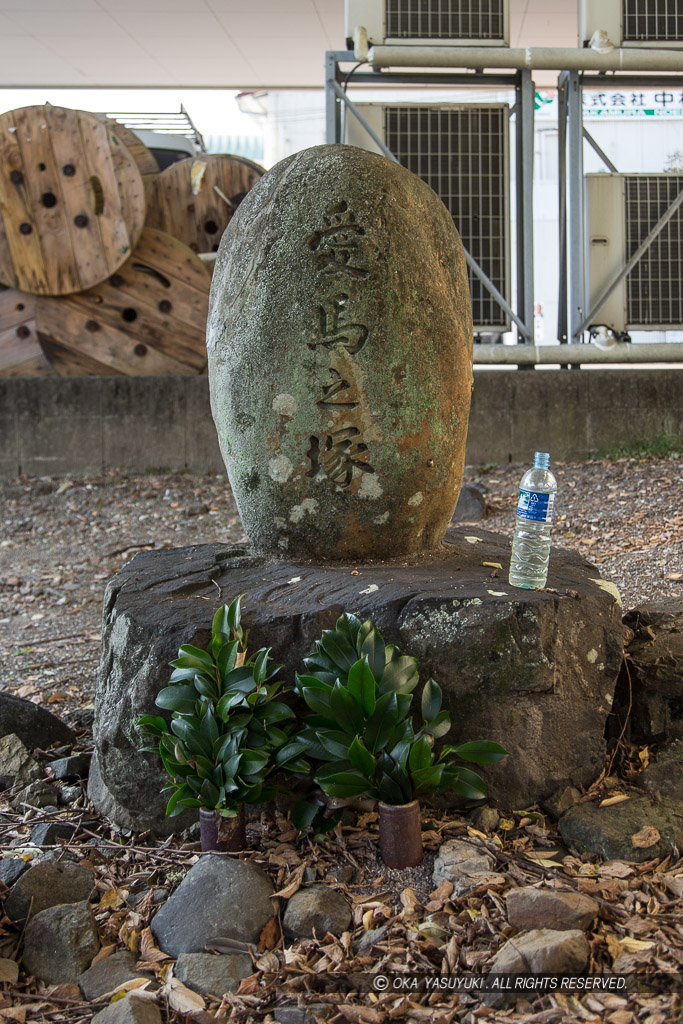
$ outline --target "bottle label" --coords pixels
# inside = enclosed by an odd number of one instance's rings
[[[517,516],[521,519],[552,523],[555,494],[520,489],[517,510]]]

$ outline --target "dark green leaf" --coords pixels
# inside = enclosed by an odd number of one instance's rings
[[[237,640],[221,644],[216,659],[218,669],[223,680],[233,669],[235,664],[239,644]]]
[[[342,729],[351,735],[355,735],[362,732],[365,723],[363,709],[358,702],[340,682],[336,682],[329,697],[330,707],[333,717]]]
[[[375,769],[375,759],[362,743],[356,735],[348,749],[348,758],[353,767],[370,779]]]
[[[353,665],[349,671],[347,683],[348,691],[361,707],[366,716],[370,716],[374,710],[376,701],[375,693],[376,689],[375,678],[368,662],[368,657],[364,656]]]
[[[380,683],[380,691],[384,693],[394,690],[401,693],[411,693],[417,685],[419,679],[418,670],[418,663],[416,658],[401,655],[394,658],[386,664]]]
[[[212,755],[214,744],[218,738],[219,734],[219,729],[212,710],[209,706],[201,721],[200,732],[201,740],[207,751],[208,757]]]
[[[372,628],[366,632],[365,627],[369,623],[365,623],[358,634],[357,649],[359,657],[366,657],[371,671],[375,679],[379,679],[382,675],[385,667],[385,644],[377,628],[371,623]]]
[[[168,725],[165,720],[160,716],[146,715],[138,718],[136,725],[150,735],[160,736],[168,732]]]
[[[178,802],[180,800],[191,795],[191,789],[187,784],[183,784],[177,789],[168,802],[165,812],[167,816],[171,816],[174,808]]]
[[[448,788],[470,799],[482,799],[486,797],[487,789],[486,784],[480,776],[466,768],[455,767],[443,772],[441,790],[444,791]]]
[[[408,802],[400,785],[386,773],[382,773],[377,784],[377,789],[383,802],[392,805],[400,805]]]
[[[499,744],[493,741],[479,740],[481,741],[472,741],[450,749],[453,754],[464,760],[477,763],[496,763],[509,756],[509,752]]]
[[[432,792],[438,789],[444,770],[445,766],[438,763],[410,771],[415,791]]]
[[[194,713],[197,696],[193,686],[183,685],[175,685],[164,688],[157,695],[155,702],[157,706],[168,710],[175,711],[185,714],[192,714]]]
[[[320,809],[318,805],[303,799],[297,802],[292,809],[291,814],[291,819],[293,824],[299,831],[303,831],[310,826]]]
[[[410,750],[408,762],[410,769],[413,774],[418,770],[426,768],[431,764],[432,758],[432,748],[426,737],[424,736],[414,742]]]
[[[331,690],[328,692],[315,688],[306,686],[301,690],[301,695],[309,708],[314,712],[325,717],[328,720],[333,719],[330,700],[331,694]]]
[[[356,649],[356,643],[358,634],[361,627],[361,622],[356,616],[350,613],[344,613],[338,619],[336,625],[336,629],[349,644],[352,648]]]
[[[228,621],[228,605],[222,605],[215,613],[212,625],[212,637],[217,640],[222,644],[225,638],[229,638],[231,634],[230,627]]]
[[[254,658],[252,672],[253,670],[253,679],[259,685],[265,681],[266,675],[266,668],[270,652],[270,648],[267,649],[263,648],[258,651]]]
[[[354,771],[347,771],[345,772],[339,772],[329,777],[321,778],[320,773],[316,776],[316,780],[327,795],[337,797],[348,797],[364,793],[368,784],[366,779],[361,775]]]
[[[261,722],[268,724],[295,717],[294,713],[290,707],[282,702],[273,701],[260,708],[256,713]]]
[[[202,782],[200,795],[207,809],[214,809],[219,800],[219,790],[210,780],[206,779]]]
[[[329,755],[337,759],[347,759],[350,742],[350,737],[348,733],[338,730],[322,729],[318,735],[318,739],[324,750],[324,759],[329,761]]]
[[[431,678],[425,684],[422,692],[421,703],[421,713],[423,721],[427,724],[434,720],[441,709],[442,697],[441,687]]]
[[[445,710],[439,712],[433,720],[429,723],[428,730],[435,738],[439,738],[447,733],[451,727],[451,721],[449,712]]]
[[[228,627],[231,632],[239,633],[240,629],[241,615],[241,600],[244,595],[242,594],[232,602],[230,604],[227,609],[227,619]]]
[[[366,744],[370,752],[374,754],[383,748],[398,720],[398,710],[396,694],[392,691],[381,696],[365,726],[365,734]]]
[[[328,630],[324,630],[322,634],[321,643],[323,649],[335,666],[342,670],[345,675],[357,659],[356,652],[354,648],[338,633]]]
[[[212,700],[218,699],[218,688],[215,680],[202,673],[196,673],[194,681],[194,685],[199,694]]]

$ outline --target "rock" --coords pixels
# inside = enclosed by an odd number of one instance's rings
[[[629,655],[628,668],[622,668],[615,691],[613,714],[610,720],[610,734],[614,737],[619,736],[624,722],[628,720],[627,735],[635,744],[660,743],[668,739],[683,739],[683,680],[681,669],[683,662],[683,599],[671,598],[664,601],[645,604],[629,611],[624,617],[624,624],[633,634],[626,647]]]
[[[45,808],[51,805],[58,797],[54,785],[43,779],[38,779],[22,789],[15,795],[11,802],[13,808],[20,809],[23,803],[31,805],[32,807]]]
[[[348,885],[353,879],[355,872],[353,866],[346,864],[339,865],[335,865],[329,870],[328,874],[341,883]]]
[[[472,379],[472,326],[468,277],[462,244],[452,218],[439,198],[419,177],[381,156],[351,146],[323,145],[294,154],[273,167],[251,189],[223,235],[214,271],[207,335],[211,406],[223,456],[244,528],[256,549],[273,555],[330,560],[389,559],[437,549],[455,508],[462,479]]]
[[[485,883],[494,884],[505,881],[504,876],[494,872],[495,858],[485,850],[472,843],[454,839],[448,841],[441,846],[435,859],[432,877],[436,887],[448,880],[453,883],[455,896],[460,896]]]
[[[501,817],[495,808],[488,805],[484,805],[474,809],[469,816],[473,827],[480,831],[485,833],[494,832],[497,828]]]
[[[464,522],[480,522],[484,517],[484,513],[486,505],[486,500],[483,492],[480,488],[473,484],[465,484],[461,489],[453,516],[453,523]]]
[[[73,781],[82,778],[87,778],[90,766],[91,754],[81,753],[51,761],[48,766],[53,772],[55,779],[65,781]]]
[[[61,840],[68,841],[72,840],[76,830],[75,825],[65,822],[54,821],[50,822],[44,822],[37,825],[32,829],[30,837],[30,842],[35,845],[40,846],[48,846],[57,844]]]
[[[92,1024],[162,1024],[162,1019],[160,1011],[156,1003],[144,999],[132,992],[114,1002],[92,1017]]]
[[[122,827],[165,834],[196,822],[195,814],[170,819],[165,816],[164,771],[158,755],[140,751],[146,741],[134,724],[140,714],[160,714],[154,703],[157,693],[169,683],[169,663],[181,644],[208,645],[219,585],[224,598],[247,592],[242,616],[254,647],[271,646],[273,657],[284,664],[284,676],[292,678],[325,628],[332,628],[344,608],[376,623],[386,641],[419,658],[422,678],[434,677],[443,689],[444,705],[454,716],[448,743],[484,738],[501,741],[512,754],[503,764],[477,767],[488,783],[490,800],[502,810],[527,806],[546,798],[561,786],[591,784],[604,762],[607,700],[623,657],[621,610],[612,593],[604,589],[595,569],[573,552],[552,548],[548,591],[512,590],[503,579],[494,581],[481,561],[509,561],[510,538],[472,527],[449,530],[440,556],[418,563],[396,562],[362,567],[357,577],[347,567],[296,562],[269,563],[243,546],[210,545],[140,553],[116,574],[107,586],[103,623],[103,647],[96,701],[95,753],[87,791],[97,809]]]
[[[94,887],[94,878],[91,870],[84,866],[67,861],[58,861],[44,859],[31,866],[15,883],[5,901],[5,913],[11,920],[18,921],[25,919],[32,904],[32,919],[43,910],[59,904],[69,904],[87,900]]]
[[[74,743],[76,738],[70,728],[52,713],[26,699],[18,697],[5,691],[0,691],[0,738],[12,732],[17,735],[30,751],[36,747],[46,750],[55,742]]]
[[[176,977],[191,989],[203,995],[210,994],[220,998],[227,992],[236,992],[242,979],[254,973],[253,962],[249,956],[240,954],[183,953],[178,957],[174,971]]]
[[[556,821],[560,818],[572,807],[581,801],[581,792],[572,786],[562,786],[543,802],[543,807]]]
[[[546,928],[533,930],[511,938],[497,953],[488,977],[503,974],[578,974],[586,968],[590,953],[590,948],[583,931],[577,929],[558,931]],[[505,1005],[508,1001],[506,994],[498,992],[488,992],[482,997],[487,1006],[498,1007]]]
[[[357,955],[361,955],[372,948],[377,943],[382,941],[388,929],[388,925],[383,925],[377,928],[371,929],[364,932],[359,939],[353,942],[353,948]]]
[[[326,1005],[319,1003],[310,1003],[305,1007],[299,1007],[294,1004],[287,1004],[278,1006],[275,1010],[271,1011],[274,1015],[274,1020],[279,1024],[314,1024],[321,1019],[318,1015],[326,1010]]]
[[[107,993],[111,992],[121,984],[139,977],[150,977],[152,976],[135,971],[136,956],[128,950],[120,950],[108,956],[94,964],[78,976],[77,981],[86,1000],[92,1001]]]
[[[50,906],[32,916],[28,923],[24,936],[23,966],[26,972],[50,985],[74,982],[90,964],[100,947],[99,941],[92,911],[88,902],[82,901]]]
[[[71,786],[62,786],[58,796],[59,804],[65,806],[69,806],[76,803],[81,797],[83,792],[80,785],[75,785]]]
[[[42,777],[42,770],[35,760],[31,756],[28,750],[20,738],[14,732],[0,736],[0,789],[5,789],[15,786],[24,787]]]
[[[594,802],[583,803],[572,808],[560,821],[560,831],[564,840],[579,852],[590,852],[598,854],[605,859],[639,862],[667,856],[683,846],[683,825],[680,820],[672,816],[665,806],[654,804],[649,798],[636,796],[617,804],[600,807]],[[634,844],[633,837],[639,836],[646,827],[655,829],[660,838],[645,846]]]
[[[9,888],[13,885],[24,872],[28,869],[29,865],[22,857],[4,857],[0,859],[0,880]]]
[[[506,895],[508,919],[511,926],[519,930],[529,930],[548,928],[558,931],[579,929],[585,931],[591,926],[598,914],[600,904],[584,894],[551,889],[540,889],[530,886],[509,890]]]
[[[274,890],[271,881],[263,871],[251,862],[204,854],[190,869],[180,885],[152,919],[151,928],[161,949],[174,957],[190,952],[203,952],[205,944],[215,937],[226,937],[257,944],[262,929],[274,913],[271,897]]]
[[[658,752],[656,761],[649,764],[638,776],[637,782],[651,799],[672,806],[676,804],[679,808],[683,801],[683,740],[677,740]]]
[[[298,890],[288,901],[283,917],[283,932],[290,938],[310,938],[314,932],[318,939],[322,939],[328,931],[337,937],[349,928],[352,918],[351,909],[347,901],[340,892],[322,885],[313,885]]]

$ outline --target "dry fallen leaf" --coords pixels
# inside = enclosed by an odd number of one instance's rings
[[[661,835],[657,828],[653,826],[646,825],[638,832],[631,836],[632,845],[637,848],[644,849],[652,847],[661,839]]]
[[[281,935],[278,918],[275,914],[266,924],[260,933],[257,952],[261,953],[268,950],[273,950],[279,943]]]
[[[9,982],[11,985],[17,982],[19,971],[18,963],[13,960],[5,958],[0,958],[0,982]]]
[[[302,883],[306,865],[302,863],[292,874],[288,883],[284,888],[273,894],[275,897],[290,898],[300,888]]]
[[[173,975],[170,975],[160,992],[161,996],[167,998],[171,1009],[181,1013],[191,1013],[198,1010],[204,1010],[206,1005],[202,996],[186,987],[182,982]]]
[[[620,793],[611,797],[605,798],[600,802],[599,807],[611,806],[628,800],[630,799],[629,795],[624,793]]]
[[[139,959],[148,963],[156,963],[171,959],[171,957],[160,950],[156,945],[149,925],[140,933],[139,955]]]

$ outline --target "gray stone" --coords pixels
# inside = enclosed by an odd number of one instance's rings
[[[90,964],[100,947],[94,919],[89,903],[85,901],[50,906],[32,916],[28,923],[24,936],[23,966],[26,972],[49,984],[74,983]]]
[[[623,657],[621,607],[603,587],[595,569],[573,552],[552,548],[548,591],[513,590],[503,580],[493,581],[481,562],[509,562],[510,538],[472,527],[449,530],[441,554],[418,564],[399,562],[363,566],[354,577],[347,566],[268,562],[243,546],[211,545],[141,553],[119,571],[106,588],[103,622],[103,646],[96,700],[95,745],[88,794],[99,811],[123,827],[165,834],[196,822],[195,814],[170,819],[165,816],[164,771],[158,755],[140,751],[147,742],[134,724],[141,714],[161,714],[153,701],[169,680],[169,666],[181,644],[208,645],[219,585],[224,595],[247,593],[242,616],[255,648],[268,645],[290,679],[325,628],[332,628],[344,608],[376,623],[386,641],[419,658],[422,678],[434,677],[443,689],[445,707],[453,713],[449,744],[483,737],[503,743],[512,755],[501,765],[476,767],[488,783],[490,800],[503,810],[531,805],[570,783],[589,786],[599,772],[605,757],[604,729],[609,695]]]
[[[55,779],[63,781],[73,781],[80,778],[87,778],[90,766],[91,754],[81,753],[51,761],[48,766],[53,772]]]
[[[353,949],[359,956],[368,951],[377,943],[382,941],[388,929],[388,925],[382,925],[377,928],[369,929],[363,933],[359,939],[353,942]]]
[[[117,1000],[92,1017],[92,1024],[162,1024],[162,1018],[159,1008],[156,1004],[141,997],[132,992]]]
[[[583,803],[572,808],[560,821],[560,831],[564,840],[578,851],[596,853],[605,859],[610,859],[640,862],[670,855],[683,846],[683,823],[663,805],[655,804],[648,798],[637,796],[621,803],[600,807],[594,802]],[[645,847],[634,845],[633,840],[647,825],[654,828],[661,834],[658,841]]]
[[[52,804],[58,797],[55,786],[44,779],[38,779],[22,789],[15,795],[11,802],[12,807],[19,809],[25,804],[39,808],[46,808]]]
[[[29,865],[22,857],[4,857],[0,859],[0,880],[9,888],[13,885],[24,872],[28,869]]]
[[[327,932],[339,936],[350,927],[352,916],[351,909],[347,901],[340,892],[322,885],[314,885],[307,888],[299,889],[288,901],[283,917],[283,928],[285,935],[291,938],[310,938],[314,932],[317,938],[322,939]]]
[[[596,919],[600,907],[596,901],[581,893],[531,887],[525,887],[510,890],[506,894],[508,920],[511,926],[519,930],[530,930],[548,928],[558,931],[578,929],[586,931]]]
[[[254,973],[255,969],[250,956],[239,954],[183,953],[178,957],[174,971],[176,977],[191,989],[203,995],[211,994],[220,998],[226,993],[236,991],[242,979]]]
[[[674,809],[678,809],[683,802],[683,740],[677,740],[658,752],[656,761],[652,762],[638,775],[637,782],[651,799],[665,803]]]
[[[331,867],[328,873],[330,875],[338,881],[347,885],[352,881],[355,873],[354,868],[348,864],[340,864]]]
[[[484,494],[480,488],[473,484],[465,484],[461,489],[453,516],[454,523],[463,522],[478,522],[483,519],[486,505],[486,500]]]
[[[135,971],[136,957],[129,950],[120,950],[104,958],[91,966],[80,975],[77,980],[85,999],[90,1001],[112,991],[120,985],[128,981],[141,977],[152,977]]]
[[[562,786],[542,803],[542,807],[556,820],[560,818],[572,807],[581,801],[581,792],[572,786]]]
[[[579,929],[559,931],[549,929],[536,929],[509,939],[497,954],[488,977],[500,974],[579,974],[587,967],[591,949],[583,932]],[[484,995],[484,1002],[491,1007],[503,1007],[510,999],[505,993],[489,992]],[[523,993],[517,993],[516,998]]]
[[[15,883],[5,902],[5,913],[12,921],[24,920],[31,907],[32,919],[38,913],[55,905],[80,902],[88,899],[94,887],[94,878],[91,870],[84,866],[67,861],[58,861],[44,859],[30,867]]]
[[[174,957],[187,952],[203,952],[206,944],[213,938],[225,937],[257,944],[262,929],[274,913],[272,895],[274,890],[271,880],[260,868],[250,862],[213,855],[204,855],[189,871],[179,886],[152,919],[151,928],[161,949]]]
[[[15,786],[24,787],[42,777],[42,771],[38,764],[31,756],[28,749],[19,737],[14,732],[0,736],[0,790]]]
[[[35,845],[40,846],[48,846],[57,844],[61,840],[68,841],[72,840],[76,829],[75,825],[67,822],[52,821],[39,823],[32,829],[30,837],[30,842]]]
[[[661,743],[668,739],[683,739],[683,676],[681,669],[683,662],[683,601],[680,597],[645,604],[629,611],[623,618],[630,635],[627,645],[628,665],[622,669],[616,686],[613,711],[610,721],[610,734],[618,737],[625,722],[627,726],[626,736],[638,744]]]
[[[433,873],[433,881],[437,887],[445,881],[449,881],[454,885],[453,894],[458,897],[483,884],[495,884],[504,881],[504,876],[494,872],[495,858],[484,849],[471,842],[453,839],[446,842],[440,848],[434,862]]]
[[[83,795],[83,791],[79,785],[74,785],[72,786],[62,786],[58,799],[60,805],[67,806],[75,804]]]
[[[327,1010],[326,1004],[318,1003],[314,1003],[304,1007],[299,1007],[293,1004],[285,1004],[271,1010],[275,1024],[315,1024],[320,1018],[316,1015]]]
[[[0,690],[0,738],[12,732],[17,735],[29,750],[38,747],[45,750],[55,742],[70,743],[75,742],[75,736],[67,725],[46,709],[28,700]]]
[[[207,346],[212,410],[221,449],[244,528],[257,551],[322,560],[385,559],[436,550],[454,511],[462,478],[472,379],[472,322],[468,279],[462,243],[444,204],[421,179],[387,158],[350,146],[325,145],[298,152],[270,169],[249,192],[223,236],[214,270],[207,334]]]
[[[469,816],[473,827],[485,833],[494,832],[498,826],[500,820],[500,816],[497,809],[488,805],[484,805],[473,810]]]

